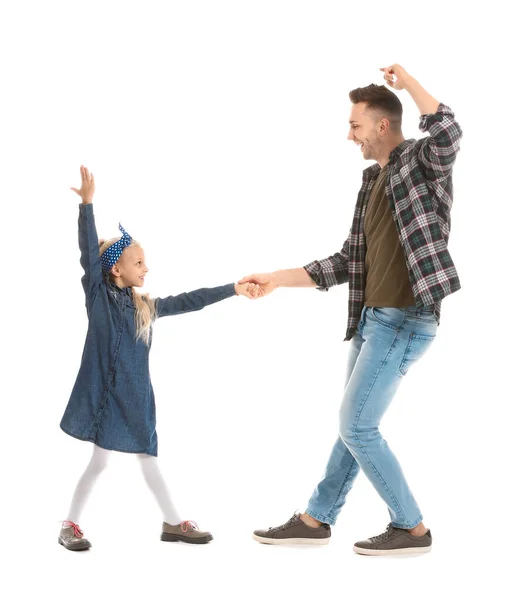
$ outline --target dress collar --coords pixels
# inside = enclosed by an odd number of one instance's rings
[[[108,278],[108,282],[110,286],[119,292],[128,295],[131,299],[133,295],[132,292],[132,288],[130,287],[121,288],[118,286]]]

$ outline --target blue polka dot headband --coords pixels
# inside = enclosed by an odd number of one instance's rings
[[[109,272],[114,264],[118,261],[124,249],[130,245],[132,241],[132,238],[119,223],[119,230],[123,233],[122,237],[108,248],[100,257],[103,270]]]

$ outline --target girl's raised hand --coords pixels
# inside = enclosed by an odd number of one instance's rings
[[[93,174],[89,172],[87,168],[82,165],[80,169],[82,181],[81,189],[79,189],[72,187],[70,189],[76,192],[82,199],[82,204],[87,204],[92,203],[92,199],[94,194],[95,188],[95,183]]]

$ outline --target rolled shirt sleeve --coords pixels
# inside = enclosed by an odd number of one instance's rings
[[[449,174],[455,162],[460,146],[460,139],[462,135],[462,129],[455,119],[453,111],[444,104],[440,103],[436,113],[423,115],[420,118],[419,129],[423,132],[429,132],[429,136],[423,139],[420,145],[418,154],[421,167],[427,176],[431,179],[438,179]]]
[[[349,242],[349,236],[344,243],[341,250],[325,259],[313,261],[303,267],[312,279],[316,282],[318,291],[328,291],[329,288],[335,285],[339,285],[348,282]]]

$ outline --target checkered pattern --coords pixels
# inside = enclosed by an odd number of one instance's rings
[[[440,104],[435,114],[421,115],[419,128],[423,132],[428,131],[430,135],[419,140],[412,139],[406,140],[397,146],[390,155],[386,185],[386,194],[390,201],[401,244],[404,249],[410,282],[417,306],[433,306],[439,323],[442,298],[460,289],[459,277],[447,247],[450,230],[450,213],[453,201],[452,170],[459,147],[462,130],[454,118],[454,114],[448,106]],[[369,195],[380,171],[379,163],[364,170],[362,185],[359,192],[351,229],[341,251],[325,259],[315,261],[303,266],[322,291],[327,291],[330,286],[349,282],[348,323],[345,342],[353,337],[364,303],[366,246],[364,232],[364,218]]]

